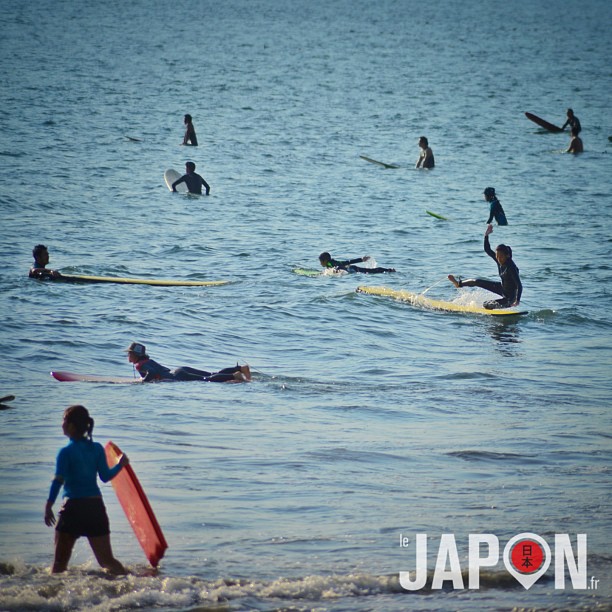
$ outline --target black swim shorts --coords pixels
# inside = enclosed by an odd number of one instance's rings
[[[77,538],[81,536],[90,537],[95,537],[104,536],[110,534],[109,521],[103,501],[101,497],[85,498],[67,499],[59,511],[56,529],[59,532],[69,533]]]

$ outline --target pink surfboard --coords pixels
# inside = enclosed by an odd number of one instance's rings
[[[144,491],[137,478],[132,467],[128,463],[111,482],[120,503],[149,562],[153,567],[157,567],[168,546],[162,531]],[[123,453],[113,442],[109,441],[105,447],[108,464],[112,467],[118,463]]]

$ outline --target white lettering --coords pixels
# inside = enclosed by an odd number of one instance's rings
[[[454,534],[443,534],[440,540],[440,544],[432,584],[432,589],[441,589],[444,581],[451,580],[455,589],[463,589],[464,586]],[[447,558],[450,562],[450,569],[446,570]]]
[[[555,534],[555,589],[565,589],[565,581],[564,560],[567,560],[567,566],[572,584],[573,588],[578,589],[587,589],[587,534],[577,534],[577,562],[574,556],[571,542],[568,534]]]
[[[410,591],[419,590],[425,586],[427,579],[427,534],[416,534],[416,566],[415,579],[411,580],[409,571],[405,572],[399,572],[399,581],[402,588]]]
[[[497,537],[493,534],[469,534],[469,589],[478,589],[480,585],[480,568],[494,566],[498,563],[499,557],[499,542]],[[488,555],[485,557],[480,557],[480,544],[488,544]]]

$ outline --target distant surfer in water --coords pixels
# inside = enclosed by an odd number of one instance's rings
[[[576,129],[576,137],[581,131],[581,125],[579,119],[574,114],[573,110],[570,108],[568,108],[566,113],[567,119],[561,129],[563,130],[569,125],[571,129]]]
[[[332,258],[329,252],[324,252],[319,255],[319,259],[321,266],[327,269],[342,270],[351,273],[361,273],[372,274],[393,272],[397,271],[392,268],[384,268],[380,267],[374,268],[364,268],[356,266],[354,264],[368,261],[371,256],[366,256],[349,260],[337,260]]]
[[[184,181],[188,188],[189,193],[201,195],[202,193],[202,187],[204,187],[206,191],[206,195],[209,195],[210,191],[210,187],[203,177],[195,172],[196,166],[194,162],[186,162],[186,174],[175,181],[172,185],[172,191],[176,193],[176,186]]]
[[[61,273],[55,270],[46,269],[46,266],[49,262],[49,255],[47,247],[41,244],[37,244],[34,248],[32,252],[34,259],[34,263],[29,272],[29,277],[37,279],[53,278],[57,278],[61,277]]]
[[[508,223],[503,209],[499,201],[496,196],[495,188],[491,187],[487,187],[484,191],[484,199],[490,203],[490,214],[486,223],[491,224],[492,220],[495,219],[498,225],[508,225]]]
[[[580,153],[584,152],[583,143],[582,139],[578,135],[579,131],[577,131],[575,127],[570,130],[571,138],[569,146],[565,153]]]
[[[501,299],[484,302],[483,307],[487,309],[493,309],[514,307],[519,305],[522,292],[522,285],[519,275],[519,270],[512,258],[512,250],[509,246],[502,244],[498,245],[495,252],[491,249],[488,236],[493,230],[493,226],[489,224],[484,235],[484,251],[496,261],[501,282],[497,282],[480,279],[461,280],[452,275],[448,275],[448,279],[458,288],[463,287],[479,287],[500,295]]]
[[[420,155],[418,159],[416,164],[416,168],[422,168],[431,169],[435,167],[435,162],[433,153],[432,149],[428,146],[428,140],[425,136],[421,136],[418,143],[421,150]]]
[[[186,129],[183,140],[182,145],[189,146],[198,146],[197,136],[196,135],[194,126],[192,122],[192,118],[190,114],[186,114],[184,117],[184,122]]]
[[[133,341],[126,351],[128,355],[128,359],[134,366],[139,373],[143,382],[166,381],[193,381],[216,382],[245,382],[250,381],[251,377],[250,369],[248,365],[226,368],[215,373],[188,367],[182,367],[172,370],[154,361],[147,355],[145,345]]]
[[[116,476],[130,460],[124,454],[117,465],[109,469],[104,449],[101,444],[93,441],[92,436],[94,421],[84,406],[74,405],[65,410],[62,427],[64,435],[70,438],[70,443],[59,451],[57,457],[55,474],[51,484],[49,495],[45,508],[44,520],[47,527],[56,524],[55,543],[55,555],[51,573],[63,573],[67,568],[75,542],[81,536],[87,537],[98,563],[112,574],[122,575],[128,572],[113,555],[110,539],[109,521],[97,479],[98,475],[103,482],[108,482]],[[65,502],[58,515],[57,524],[52,508],[63,485]]]

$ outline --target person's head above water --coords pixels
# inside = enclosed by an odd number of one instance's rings
[[[36,264],[43,268],[49,261],[49,257],[48,250],[46,246],[41,244],[37,244],[33,249],[32,254]]]
[[[495,188],[491,187],[487,187],[484,191],[484,196],[487,201],[488,201],[492,200],[495,196],[496,195]]]
[[[496,259],[500,265],[505,265],[506,261],[512,258],[512,251],[511,247],[503,244],[499,244],[496,249]]]
[[[187,124],[192,122],[192,116],[189,114],[185,114],[184,119],[184,123]]]
[[[188,173],[190,172],[194,172],[196,168],[196,164],[193,162],[186,162],[185,166]]]
[[[329,252],[324,252],[319,255],[319,259],[320,263],[323,267],[327,267],[329,264],[331,260],[331,256]]]
[[[423,148],[427,148],[428,146],[428,140],[425,136],[421,136],[418,144]]]

